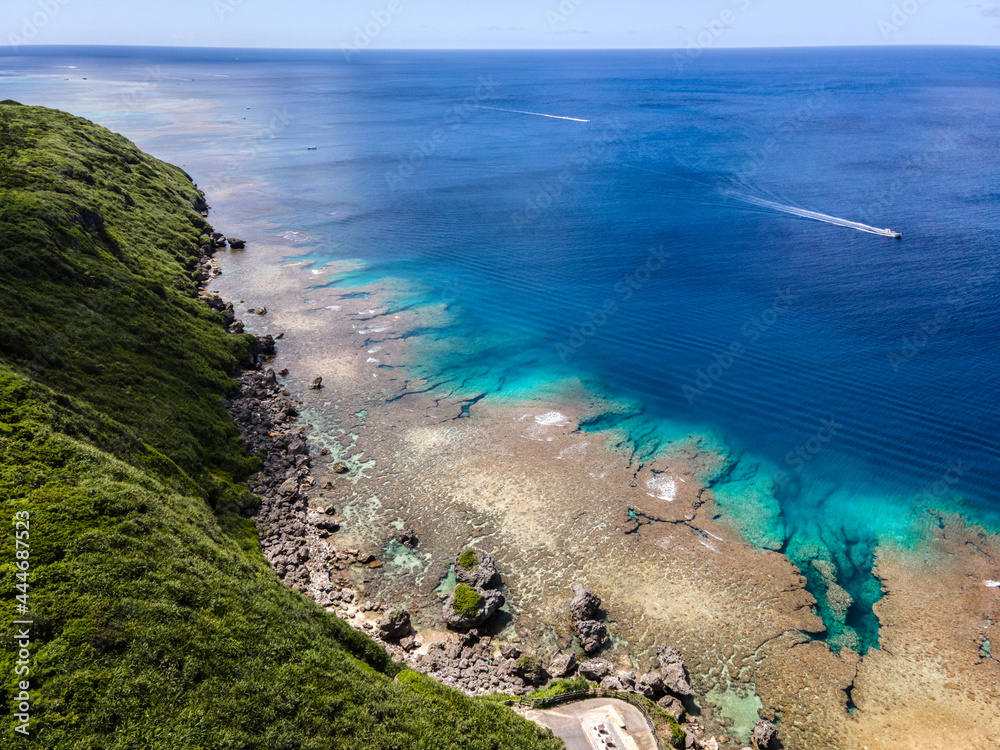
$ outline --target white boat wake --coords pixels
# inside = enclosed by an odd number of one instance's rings
[[[496,111],[523,114],[563,120],[567,120],[577,122],[590,122],[590,120],[563,116],[559,116],[548,114],[517,110],[509,109],[505,109],[485,106],[481,106],[481,108]]]
[[[754,205],[779,211],[804,218],[815,220],[860,231],[888,237],[901,238],[901,234],[893,230],[874,227],[861,223],[828,215],[818,212],[799,208],[760,198],[737,194],[729,193],[730,196],[738,200]]]

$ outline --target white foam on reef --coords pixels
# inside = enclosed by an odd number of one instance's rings
[[[281,234],[281,237],[287,241],[295,242],[304,241],[308,239],[307,235],[303,232],[299,231],[288,231]]]
[[[367,350],[368,355],[369,354],[374,354],[381,350],[382,346],[381,345],[377,345]]]
[[[367,360],[367,363],[377,363],[380,361],[373,357],[369,357]]]
[[[567,454],[576,454],[585,455],[587,446],[589,445],[589,441],[584,441],[586,442],[563,449],[556,457],[556,459],[565,459]]]
[[[988,587],[996,588],[1000,588],[1000,581],[988,580],[983,583]]]
[[[544,414],[535,416],[534,419],[537,424],[545,426],[566,426],[570,424],[570,422],[562,413],[555,411],[551,411]]]
[[[647,495],[672,503],[676,496],[677,485],[673,477],[666,477],[656,476],[647,480],[646,485],[648,490]]]
[[[549,442],[553,441],[553,437],[543,437],[542,432],[543,428],[556,426],[557,427],[566,426],[571,423],[562,413],[555,411],[551,411],[541,415],[525,414],[518,420],[522,422],[529,417],[533,417],[534,422],[521,437],[531,440]]]

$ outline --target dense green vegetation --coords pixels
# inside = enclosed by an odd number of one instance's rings
[[[190,271],[205,221],[194,209],[199,194],[183,171],[147,156],[119,135],[63,112],[0,103],[0,576],[4,594],[0,607],[0,727],[2,746],[52,750],[298,748],[558,748],[561,743],[505,709],[403,671],[375,643],[278,581],[260,553],[255,530],[245,514],[255,499],[237,484],[257,468],[219,400],[235,387],[227,374],[250,353],[251,337],[225,335],[221,317],[197,299]],[[25,510],[30,516],[31,738],[14,734],[17,684],[13,643],[18,578],[13,518]]]
[[[465,570],[471,570],[478,565],[478,559],[474,550],[470,548],[465,550],[458,558],[458,564]]]
[[[457,614],[471,617],[477,614],[480,610],[484,601],[484,597],[473,588],[463,583],[461,583],[456,586],[454,593],[454,609]]]
[[[532,700],[541,700],[565,694],[579,692],[583,692],[598,686],[582,676],[578,675],[570,678],[564,678],[553,680],[543,687],[530,693],[526,698]]]
[[[635,696],[634,701],[640,703],[652,719],[657,735],[672,746],[679,749],[685,747],[686,734],[674,716],[661,709],[655,702],[642,696]]]

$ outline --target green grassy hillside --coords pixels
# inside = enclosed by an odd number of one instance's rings
[[[0,105],[0,579],[4,596],[0,605],[0,720],[4,746],[55,750],[231,748],[558,748],[562,744],[500,706],[472,699],[413,674],[394,681],[400,668],[378,645],[280,583],[261,556],[254,527],[243,515],[255,499],[237,484],[257,467],[219,401],[234,388],[227,374],[249,353],[250,337],[225,335],[222,318],[197,299],[190,269],[205,221],[194,209],[199,194],[183,171],[147,156],[119,135],[64,113],[5,102]],[[31,619],[31,738],[15,734],[17,685],[14,619]],[[24,510],[30,514],[28,594],[30,614],[17,614],[18,574],[14,518]]]

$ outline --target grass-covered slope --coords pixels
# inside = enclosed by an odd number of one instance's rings
[[[0,605],[0,746],[54,749],[391,748],[556,748],[562,744],[502,707],[465,696],[412,674],[394,681],[398,668],[376,644],[280,583],[261,556],[252,524],[241,514],[254,499],[235,483],[255,469],[219,399],[234,388],[227,374],[249,350],[248,337],[226,335],[221,317],[197,299],[190,271],[205,220],[194,210],[199,194],[183,172],[142,153],[123,138],[81,119],[51,110],[4,103],[0,105],[0,579],[3,595]],[[14,642],[18,584],[13,518],[20,511],[30,512],[31,723],[28,740],[15,733],[16,658]]]

